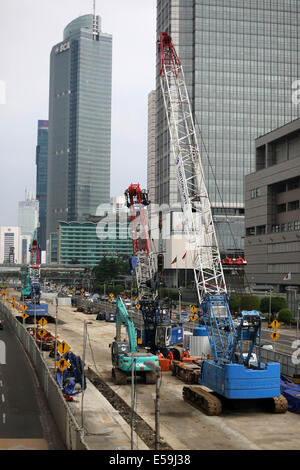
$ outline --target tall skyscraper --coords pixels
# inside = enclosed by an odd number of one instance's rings
[[[47,183],[48,161],[48,120],[38,120],[38,132],[36,152],[36,198],[39,202],[39,225],[37,235],[41,250],[46,250],[46,225],[47,193]]]
[[[101,32],[100,16],[86,15],[73,20],[65,29],[63,41],[54,46],[51,53],[50,72],[49,131],[48,160],[47,230],[47,237],[53,249],[59,221],[84,221],[96,213],[97,206],[102,203],[109,203],[110,199],[111,115],[112,36]]]
[[[18,225],[20,228],[20,235],[27,235],[32,237],[34,233],[38,226],[39,216],[39,202],[35,197],[33,193],[25,191],[25,201],[20,201],[18,205]]]
[[[255,138],[300,116],[299,107],[292,102],[292,83],[300,77],[299,36],[300,0],[250,0],[157,0],[157,37],[163,31],[169,31],[183,65],[192,105],[209,195],[216,220],[216,227],[221,251],[232,252],[243,249],[244,223],[244,176],[255,170]],[[171,204],[179,200],[173,155],[170,148],[168,131],[159,80],[159,67],[157,64],[157,120],[156,125],[155,202]],[[230,220],[235,239],[231,235],[226,219]]]
[[[147,160],[147,188],[149,195],[150,201],[155,201],[155,159],[156,137],[156,90],[154,90],[149,93],[148,98],[148,131]]]

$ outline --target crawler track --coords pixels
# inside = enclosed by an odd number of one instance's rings
[[[273,412],[278,414],[279,413],[285,413],[288,409],[288,403],[286,399],[283,395],[278,396],[280,397],[275,397],[271,400],[273,400],[273,408],[274,406]]]
[[[212,416],[220,415],[222,411],[222,404],[220,400],[217,396],[210,392],[205,391],[201,386],[190,386],[188,387],[183,387],[183,396],[184,400],[188,402],[194,406],[207,414],[207,415]]]

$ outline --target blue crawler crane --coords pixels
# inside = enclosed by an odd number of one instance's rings
[[[212,359],[205,359],[201,365],[199,385],[183,387],[183,397],[201,408],[211,415],[221,414],[222,406],[221,397],[233,400],[244,399],[265,399],[271,401],[274,412],[284,412],[288,409],[286,399],[280,395],[280,363],[262,363],[259,359],[253,362],[253,347],[260,342],[261,319],[258,312],[243,312],[241,322],[235,331],[228,304],[228,297],[211,207],[205,179],[189,95],[186,84],[181,61],[177,54],[169,34],[162,31],[159,42],[160,58],[160,82],[170,134],[170,139],[179,192],[181,197],[187,251],[193,266],[195,285],[201,312],[208,332],[212,355]]]
[[[118,296],[116,306],[116,335],[115,340],[111,345],[112,367],[112,377],[115,384],[122,385],[127,383],[127,378],[131,376],[133,366],[135,375],[142,376],[147,384],[155,383],[156,378],[155,373],[144,363],[151,362],[158,367],[159,364],[158,357],[149,353],[143,352],[139,352],[137,347],[135,327],[133,321],[129,318],[127,310],[120,296],[119,298]],[[127,333],[128,341],[122,341],[121,328],[123,323],[125,325]]]

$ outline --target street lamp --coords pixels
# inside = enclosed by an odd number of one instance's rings
[[[160,398],[159,391],[161,383],[161,376],[160,367],[149,361],[145,361],[144,365],[150,368],[150,369],[156,373],[156,387],[155,408],[155,450],[159,450],[160,446],[160,438],[159,425],[160,403]]]

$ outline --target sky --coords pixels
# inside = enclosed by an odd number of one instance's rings
[[[48,119],[50,53],[53,45],[62,41],[64,27],[75,18],[93,12],[93,0],[0,0],[0,202],[0,225],[17,225],[18,202],[25,199],[25,189],[36,192],[36,171],[35,160],[37,137],[37,120]],[[147,174],[147,102],[149,92],[155,88],[156,18],[156,0],[97,0],[96,12],[102,18],[102,31],[113,35],[112,127],[111,186],[111,196],[121,195],[130,183],[139,183],[146,188]]]

